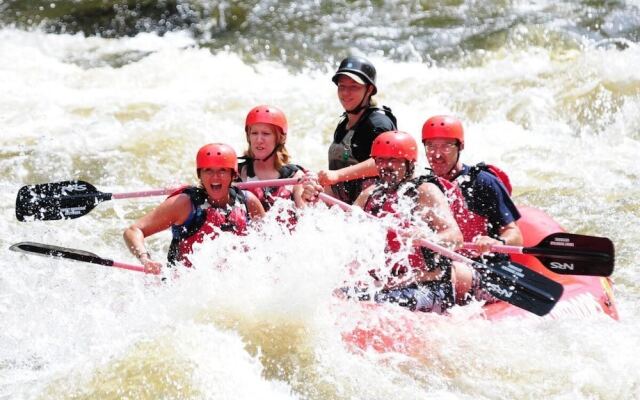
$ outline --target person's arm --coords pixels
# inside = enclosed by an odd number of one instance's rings
[[[511,198],[502,185],[498,183],[497,178],[491,177],[481,185],[478,181],[479,188],[476,191],[480,198],[482,203],[490,205],[487,209],[489,222],[494,226],[498,227],[497,233],[498,238],[486,235],[480,236],[473,239],[473,243],[479,246],[478,251],[482,253],[490,251],[490,246],[504,244],[508,245],[521,246],[523,242],[522,234],[515,221],[521,217],[516,207]]]
[[[518,226],[517,226],[515,222],[512,222],[500,228],[500,237],[506,245],[519,246],[523,246],[523,238],[522,233]]]
[[[152,260],[149,253],[146,249],[144,241],[145,238],[163,230],[167,229],[172,225],[178,225],[183,223],[187,219],[191,209],[191,200],[187,195],[181,194],[176,196],[170,197],[149,213],[133,223],[123,234],[124,240],[131,253],[143,263],[145,269],[145,273],[159,273],[162,264]]]
[[[303,197],[304,188],[303,184],[298,184],[293,186],[292,193],[293,200],[297,208],[301,208],[306,205],[306,201]],[[305,174],[302,170],[299,170],[292,176],[299,179],[303,178]]]
[[[318,183],[323,186],[328,186],[342,182],[361,178],[374,177],[378,175],[373,158],[369,158],[364,161],[354,165],[336,170],[322,170],[318,172]]]
[[[437,186],[431,183],[424,183],[418,187],[418,203],[420,208],[417,214],[423,221],[427,223],[436,234],[438,244],[454,249],[461,247],[463,242],[463,236],[453,216],[448,203],[444,195]],[[445,271],[440,268],[429,270],[427,269],[415,268],[412,273],[400,278],[396,278],[386,284],[384,288],[392,289],[406,286],[413,283],[420,282],[427,282],[441,279]],[[422,237],[427,240],[432,240],[421,232],[412,237],[419,239]],[[414,230],[411,234],[416,234]]]
[[[440,244],[453,249],[457,249],[461,247],[463,243],[463,236],[453,216],[447,200],[441,190],[435,185],[431,183],[424,183],[418,187],[418,204],[422,207],[418,214],[435,232]]]
[[[316,203],[318,200],[318,195],[323,192],[335,198],[330,186],[324,187],[318,184],[317,177],[314,173],[307,172],[304,177],[302,181],[299,185],[301,189],[300,197],[300,201],[301,207],[304,207],[311,203]]]
[[[266,214],[263,206],[257,197],[251,192],[245,190],[247,204],[247,208],[251,219],[258,220],[262,218]]]
[[[362,191],[356,199],[352,205],[360,208],[364,208],[365,205],[371,194],[375,188],[375,185],[371,185]]]
[[[414,283],[427,282],[441,279],[445,272],[441,269],[437,269],[429,271],[422,269],[414,268],[411,273],[402,275],[401,277],[394,277],[384,284],[384,289],[391,290],[406,287]]]
[[[493,238],[489,236],[477,236],[472,242],[480,247],[476,250],[482,253],[490,251],[491,246],[496,245],[501,245],[503,244],[515,246],[523,246],[523,239],[521,231],[514,221],[504,226],[500,227],[499,234],[499,238]]]

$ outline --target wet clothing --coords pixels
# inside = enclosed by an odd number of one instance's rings
[[[216,238],[220,232],[231,232],[237,235],[245,235],[247,225],[249,221],[249,212],[245,193],[233,187],[229,188],[230,202],[226,207],[213,207],[207,200],[207,195],[205,190],[199,187],[188,187],[170,195],[187,194],[191,201],[192,210],[185,222],[181,225],[175,225],[171,227],[173,236],[168,255],[169,266],[180,262],[189,268],[191,264],[186,256],[192,253],[194,244],[203,242],[205,238]]]
[[[394,254],[401,250],[402,244],[398,239],[398,235],[392,228],[387,231],[387,244],[384,252],[388,254],[386,267],[390,269],[390,281],[395,277],[401,277],[415,270],[421,270],[429,272],[441,270],[442,274],[439,279],[425,282],[414,282],[405,287],[389,290],[385,289],[375,293],[373,297],[375,301],[396,303],[415,311],[436,312],[441,313],[454,304],[454,298],[451,280],[451,261],[447,258],[441,256],[426,248],[413,248],[405,259],[400,261],[394,261]],[[417,210],[418,187],[427,182],[433,183],[442,189],[434,176],[422,176],[417,178],[410,179],[401,184],[395,191],[388,191],[381,186],[373,190],[363,207],[365,211],[375,216],[382,217],[389,214],[399,218],[399,228],[408,228],[411,224],[411,217]],[[397,208],[400,197],[414,199],[414,207],[401,215]],[[379,279],[373,270],[369,272],[375,279]]]
[[[392,113],[390,108],[383,106],[382,108],[374,107],[369,107],[351,129],[347,129],[348,118],[346,112],[335,130],[332,144],[330,145],[328,157],[330,170],[337,170],[363,162],[369,158],[373,142],[379,134],[397,129],[396,118]],[[362,190],[374,183],[374,178],[364,178],[339,183],[331,186],[334,194],[342,201],[352,205]]]
[[[455,181],[459,186],[470,211],[487,219],[486,231],[490,237],[498,237],[500,228],[518,220],[521,216],[505,187],[499,179],[480,164],[476,166],[463,165],[462,170]]]
[[[451,182],[439,177],[441,183],[446,189],[445,193],[449,202],[452,212],[462,232],[465,242],[470,242],[477,236],[489,236],[495,238],[499,237],[501,228],[519,219],[520,214],[510,197],[508,191],[498,177],[493,174],[485,164],[481,163],[475,166],[463,165],[461,173]],[[509,259],[507,255],[497,254],[491,257],[490,261],[503,261]],[[482,260],[490,260],[486,258]]]
[[[495,238],[499,238],[501,228],[520,219],[520,214],[510,197],[509,190],[505,184],[510,185],[507,175],[500,170],[482,163],[473,166],[463,165],[459,175],[451,182],[439,177],[443,186],[454,217],[460,228],[465,242],[470,242],[477,236],[489,236]],[[464,304],[473,298],[489,302],[497,300],[481,287],[482,276],[475,268],[472,273],[472,283],[468,294],[463,299],[457,299],[458,304]],[[492,254],[486,254],[479,257],[474,253],[461,251],[462,254],[485,264],[497,264],[509,262],[510,258],[507,254],[498,253]]]
[[[293,201],[293,192],[285,186],[281,186],[277,187],[269,187],[249,189],[260,201],[266,212],[273,206],[277,199],[281,198]],[[304,167],[294,164],[285,164],[279,171],[279,179],[291,178],[299,171],[305,171]],[[244,168],[246,168],[247,181],[257,180],[251,159],[246,159],[246,161],[238,164],[238,170],[240,171]]]
[[[375,293],[374,300],[378,303],[386,302],[409,308],[412,311],[430,312],[443,313],[454,304],[452,293],[451,284],[442,283],[438,281],[437,283],[429,282],[423,283],[419,285],[413,285],[399,289],[385,290]]]

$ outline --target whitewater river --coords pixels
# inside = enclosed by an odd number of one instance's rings
[[[92,34],[102,21],[85,10],[45,21],[16,13],[29,2],[0,2],[0,304],[0,399],[165,399],[184,398],[229,399],[640,399],[640,275],[638,271],[640,254],[640,3],[628,2],[439,1],[427,6],[406,2],[307,2],[201,2],[194,13],[179,12],[150,18],[106,16],[113,29],[102,36]],[[243,120],[250,107],[265,103],[283,108],[291,124],[288,146],[295,161],[315,171],[326,167],[326,153],[341,110],[331,78],[338,61],[352,51],[360,51],[375,63],[379,76],[379,101],[393,108],[401,129],[419,137],[423,121],[434,114],[451,113],[463,119],[467,136],[463,159],[469,163],[488,161],[510,173],[516,203],[542,208],[570,232],[611,238],[616,247],[614,286],[620,321],[601,316],[501,322],[434,317],[433,330],[425,333],[427,345],[404,354],[352,351],[342,342],[340,321],[359,318],[356,310],[331,296],[353,259],[378,261],[385,242],[380,228],[324,207],[306,212],[294,234],[283,232],[270,215],[262,230],[240,240],[248,252],[238,251],[239,238],[225,236],[204,245],[195,259],[196,268],[164,283],[140,273],[81,263],[29,256],[9,251],[9,245],[25,240],[87,250],[115,260],[136,263],[123,244],[122,230],[161,201],[159,197],[104,202],[82,218],[67,221],[17,222],[14,209],[16,193],[22,185],[78,178],[113,193],[165,187],[195,180],[194,153],[206,142],[228,142],[240,153],[245,147]],[[164,259],[170,238],[165,232],[147,241],[154,258]],[[48,13],[72,2],[42,2]],[[176,24],[165,33],[168,19]]]

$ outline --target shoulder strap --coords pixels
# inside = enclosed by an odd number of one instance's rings
[[[242,207],[242,218],[244,218],[243,226],[250,222],[251,218],[247,202],[247,191],[241,190],[231,186],[230,190],[230,194],[232,202],[231,207],[227,209],[227,222],[220,227],[223,231],[233,231],[237,232],[243,228],[237,225],[237,221],[231,216],[237,216],[237,207]]]
[[[391,108],[388,107],[384,105],[380,107],[376,106],[372,106],[366,109],[366,110],[363,114],[360,120],[363,120],[372,113],[378,111],[383,112],[391,121],[393,125],[394,129],[397,129],[397,119],[393,113],[392,112]]]
[[[304,168],[299,165],[295,164],[287,164],[283,166],[282,166],[279,172],[279,177],[280,179],[285,178],[290,178],[294,176],[298,171],[300,171],[307,172]]]
[[[381,109],[385,114],[392,122],[395,129],[397,129],[397,119],[393,113],[390,107],[382,105]]]
[[[376,111],[383,112],[391,121],[394,129],[397,129],[397,119],[390,108],[386,106],[380,106],[382,107],[375,106],[371,106],[366,108],[364,112],[356,124],[350,129],[355,129],[355,127],[363,121],[372,113]],[[348,120],[346,111],[342,116],[342,117],[334,133],[334,142],[338,142],[342,140],[343,136],[338,138],[337,134],[340,129],[344,124],[345,127]]]
[[[444,194],[447,188],[446,188],[441,181],[441,178],[437,177],[430,168],[425,168],[427,169],[427,173],[415,177],[410,180],[415,184],[416,188],[425,183],[432,183],[438,187]]]
[[[473,180],[477,175],[480,171],[484,171],[488,172],[497,177],[499,181],[503,184],[509,195],[513,194],[512,193],[512,186],[509,178],[506,172],[495,166],[490,164],[486,164],[483,161],[470,168],[470,174]]]
[[[346,134],[346,125],[348,121],[347,113],[346,112],[342,114],[334,132],[334,137],[333,135],[334,142],[338,143],[343,140],[343,139]],[[340,132],[343,131],[345,132]]]
[[[232,186],[231,188],[230,186],[230,195],[232,199],[233,205],[231,206],[235,206],[236,202],[243,206],[244,207],[246,212],[247,212],[247,219],[249,219],[249,210],[248,208],[246,192],[237,188]]]
[[[239,160],[245,160],[239,163],[238,164],[238,172],[240,172],[243,167],[247,167],[246,168],[247,177],[253,177],[255,176],[255,172],[253,166],[253,159],[247,156],[241,156],[243,157],[238,157]]]
[[[192,186],[185,189],[181,192],[189,196],[194,205],[198,206],[203,204],[206,200],[207,196],[206,192],[203,188],[199,187]]]
[[[374,188],[371,192],[367,198],[365,203],[362,209],[375,216],[378,215],[382,207],[382,202],[380,201],[384,195],[384,188],[381,186],[377,186],[379,187]]]
[[[183,193],[189,196],[193,205],[195,214],[178,230],[177,228],[174,233],[180,238],[189,237],[199,230],[205,220],[205,216],[200,206],[206,201],[206,192],[203,188],[197,187],[189,187],[184,190]]]

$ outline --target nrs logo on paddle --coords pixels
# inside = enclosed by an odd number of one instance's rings
[[[61,194],[64,195],[69,195],[69,193],[78,192],[83,192],[87,190],[87,186],[83,184],[71,184],[61,188]]]
[[[505,299],[511,298],[513,294],[513,291],[508,290],[504,288],[497,284],[489,282],[486,282],[485,285],[486,290],[497,297],[501,297],[501,298]]]
[[[573,271],[575,267],[573,263],[563,263],[554,261],[550,263],[550,267],[553,269],[562,270],[569,270]]]

